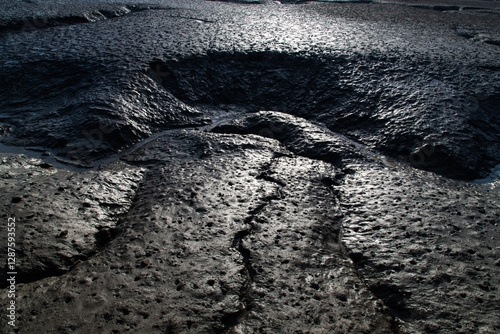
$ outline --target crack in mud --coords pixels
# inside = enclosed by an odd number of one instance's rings
[[[232,333],[235,327],[242,322],[248,313],[252,310],[253,304],[253,299],[252,294],[255,277],[258,273],[253,264],[251,251],[244,243],[244,239],[254,233],[256,217],[274,200],[278,200],[283,198],[282,187],[286,186],[285,182],[269,175],[273,162],[281,155],[275,155],[270,162],[262,167],[262,172],[255,178],[264,180],[279,185],[274,194],[260,198],[261,203],[256,207],[249,211],[249,215],[244,219],[244,223],[249,226],[247,229],[241,230],[236,233],[233,239],[231,247],[237,250],[243,258],[243,268],[241,273],[245,278],[244,282],[239,291],[240,310],[232,313],[226,314],[221,320],[224,325],[224,333]]]
[[[227,314],[222,319],[225,328],[224,332],[227,333],[231,332],[244,318],[251,310],[253,302],[252,293],[252,285],[254,281],[254,278],[257,273],[252,264],[251,256],[251,252],[243,243],[244,238],[251,234],[253,229],[251,224],[250,229],[242,230],[236,233],[233,240],[232,245],[241,255],[243,259],[243,264],[242,275],[246,278],[238,293],[240,305],[240,310],[236,312]]]

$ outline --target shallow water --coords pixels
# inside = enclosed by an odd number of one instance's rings
[[[492,168],[491,172],[489,176],[485,178],[473,180],[472,182],[475,183],[481,184],[490,183],[494,183],[500,180],[500,164],[499,164]]]

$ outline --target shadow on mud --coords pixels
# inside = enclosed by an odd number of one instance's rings
[[[207,54],[178,59],[154,60],[149,65],[148,74],[181,101],[196,108],[205,105],[220,108],[235,105],[241,110],[252,112],[263,110],[275,110],[323,123],[331,130],[363,143],[386,154],[404,161],[416,167],[436,172],[451,178],[469,180],[488,174],[488,169],[493,167],[500,157],[497,134],[500,128],[497,102],[500,95],[480,97],[469,96],[451,81],[445,88],[415,84],[428,79],[424,72],[409,71],[399,64],[399,68],[384,58],[373,56],[356,58],[347,56],[325,57],[275,52],[257,52],[243,53],[211,52]],[[449,93],[450,87],[459,95],[466,96],[452,108],[463,110],[449,118],[443,114],[443,108],[449,107]],[[407,87],[401,89],[405,84],[401,78],[410,76],[415,80],[405,79]],[[466,109],[465,104],[476,103],[474,108]],[[487,148],[480,142],[493,144]],[[423,64],[412,64],[409,69]],[[396,81],[388,85],[383,82]]]
[[[231,110],[235,113],[274,110],[323,124],[331,130],[416,167],[457,179],[471,180],[489,176],[490,169],[500,162],[500,87],[492,94],[478,95],[469,91],[459,75],[448,75],[436,80],[433,73],[428,74],[426,68],[452,71],[453,64],[435,64],[424,60],[402,59],[381,55],[314,55],[266,51],[262,52],[211,52],[201,55],[152,60],[141,69],[127,70],[116,65],[77,60],[46,60],[6,66],[0,73],[0,131],[3,144],[53,150],[58,156],[87,164],[123,151],[136,143],[164,130],[206,125],[212,122],[205,110]],[[472,69],[471,75],[481,74],[494,75],[498,69]]]

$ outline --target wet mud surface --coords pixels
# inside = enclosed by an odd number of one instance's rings
[[[500,162],[500,15],[494,2],[465,1],[457,2],[401,1],[397,4],[284,1],[162,1],[148,2],[63,2],[42,4],[37,1],[3,2],[0,18],[0,150],[0,194],[2,231],[10,217],[16,217],[17,326],[0,325],[4,333],[497,333],[500,329],[498,316],[500,252],[498,245],[500,205],[498,176],[492,169]],[[2,270],[0,286],[5,289],[7,270]],[[1,251],[2,267],[7,263],[7,251]],[[0,294],[1,305],[8,303],[7,293]],[[3,250],[7,244],[5,232],[0,238]]]
[[[69,270],[75,263],[85,260],[103,247],[114,236],[120,215],[128,210],[142,177],[143,169],[117,164],[104,170],[81,173],[58,170],[38,159],[30,159],[23,156],[9,155],[3,157],[0,165],[3,193],[1,197],[2,205],[2,219],[6,220],[14,215],[22,223],[17,230],[17,278],[19,282],[31,282],[47,276],[59,275]],[[1,285],[6,286],[6,272],[3,271]],[[6,245],[7,241],[5,233],[1,242]],[[2,256],[2,262],[6,264],[6,252]]]
[[[498,137],[499,69],[497,54],[498,15],[493,13],[431,12],[418,8],[387,4],[393,17],[406,17],[410,24],[389,24],[392,19],[380,4],[323,4],[242,6],[200,2],[199,9],[167,7],[168,2],[160,10],[158,6],[139,6],[141,10],[105,20],[60,27],[45,26],[41,29],[5,32],[3,39],[5,65],[1,73],[3,142],[10,145],[47,147],[58,151],[58,155],[71,159],[91,161],[121,150],[157,132],[172,128],[205,124],[210,121],[199,110],[200,105],[216,107],[222,104],[236,106],[252,111],[276,110],[324,123],[330,130],[340,133],[391,156],[404,159],[415,166],[454,178],[470,180],[485,176],[499,161]],[[439,39],[437,48],[429,48],[429,42]],[[62,6],[61,16],[70,10]],[[99,36],[97,42],[89,36]]]
[[[499,199],[498,193],[491,193],[479,187],[454,182],[426,173],[417,173],[406,170],[396,170],[381,166],[369,168],[350,166],[358,172],[346,177],[342,189],[344,219],[343,223],[344,229],[343,240],[347,251],[356,264],[372,292],[382,299],[394,312],[402,322],[402,332],[417,333],[443,332],[448,333],[473,333],[498,331],[499,322],[490,318],[497,308],[499,279],[498,243],[499,229],[498,225]]]

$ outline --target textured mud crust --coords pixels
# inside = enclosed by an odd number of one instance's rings
[[[207,105],[235,105],[246,111],[275,110],[312,120],[318,120],[327,125],[329,129],[360,141],[389,155],[407,161],[416,167],[434,171],[450,177],[462,179],[474,179],[487,172],[499,160],[498,139],[498,90],[486,96],[472,96],[458,88],[470,84],[463,81],[467,73],[453,74],[441,77],[439,85],[424,69],[430,65],[425,61],[392,58],[388,59],[383,56],[338,55],[321,57],[283,52],[211,52],[207,55],[163,61],[157,60],[150,63],[150,72],[153,77],[160,78],[161,85],[182,101],[192,106]],[[448,93],[456,97],[456,107],[461,110],[445,116]],[[449,65],[435,63],[430,66],[439,72],[448,71],[443,68]],[[394,83],[383,84],[394,72]],[[478,146],[477,138],[482,138],[488,145]]]
[[[103,20],[115,18],[146,10],[170,10],[167,7],[142,5],[117,5],[101,3],[100,6],[84,5],[78,5],[65,8],[61,11],[59,7],[60,14],[55,15],[50,13],[37,15],[22,17],[13,17],[6,19],[0,19],[0,33],[20,30],[25,32],[30,31],[58,26],[63,26],[86,23],[90,23]],[[40,9],[33,6],[33,12]],[[29,6],[27,9],[29,14]],[[47,8],[42,9],[47,11]]]
[[[70,329],[75,332],[106,332],[121,331],[125,328],[139,332],[161,333],[168,332],[214,333],[243,331],[250,332],[281,333],[314,331],[336,333],[392,333],[394,325],[390,312],[366,287],[359,278],[351,261],[342,251],[338,242],[341,219],[338,202],[325,178],[336,179],[336,168],[327,163],[293,155],[274,140],[251,135],[213,134],[186,131],[162,136],[124,159],[129,162],[150,167],[129,211],[122,217],[117,236],[104,250],[88,260],[77,265],[67,274],[57,278],[49,278],[19,287],[20,328],[27,332],[37,329],[48,333]],[[168,153],[166,147],[176,148]]]
[[[452,182],[434,175],[378,166],[350,166],[356,173],[346,176],[341,187],[341,206],[345,214],[343,242],[350,256],[359,268],[370,289],[390,307],[398,318],[404,333],[496,333],[500,328],[500,319],[491,316],[495,311],[500,297],[498,292],[500,272],[498,253],[500,198],[498,192],[490,192],[483,186]]]
[[[126,212],[131,204],[144,170],[119,164],[110,165],[98,171],[79,173],[58,170],[38,159],[32,159],[17,155],[7,155],[0,158],[0,195],[2,228],[6,230],[8,218],[14,218],[18,221],[16,233],[16,258],[17,280],[22,283],[35,281],[48,276],[60,275],[68,271],[75,263],[86,260],[109,242],[115,235],[120,216]],[[6,286],[7,246],[7,234],[2,234],[0,238],[2,249],[0,260],[2,264],[1,285]]]
[[[500,252],[498,245],[500,134],[500,27],[496,2],[400,0],[406,4],[264,1],[260,4],[191,0],[155,0],[155,5],[144,5],[142,0],[100,3],[85,1],[0,1],[0,176],[1,232],[11,217],[16,217],[16,327],[8,328],[6,316],[0,316],[0,333],[269,333],[320,334],[385,333],[493,334],[500,331],[498,316]],[[0,235],[0,268],[6,263],[5,234]],[[0,291],[0,307],[5,310],[10,298],[5,288]],[[484,185],[458,182],[480,178]],[[5,283],[5,269],[0,278]]]

